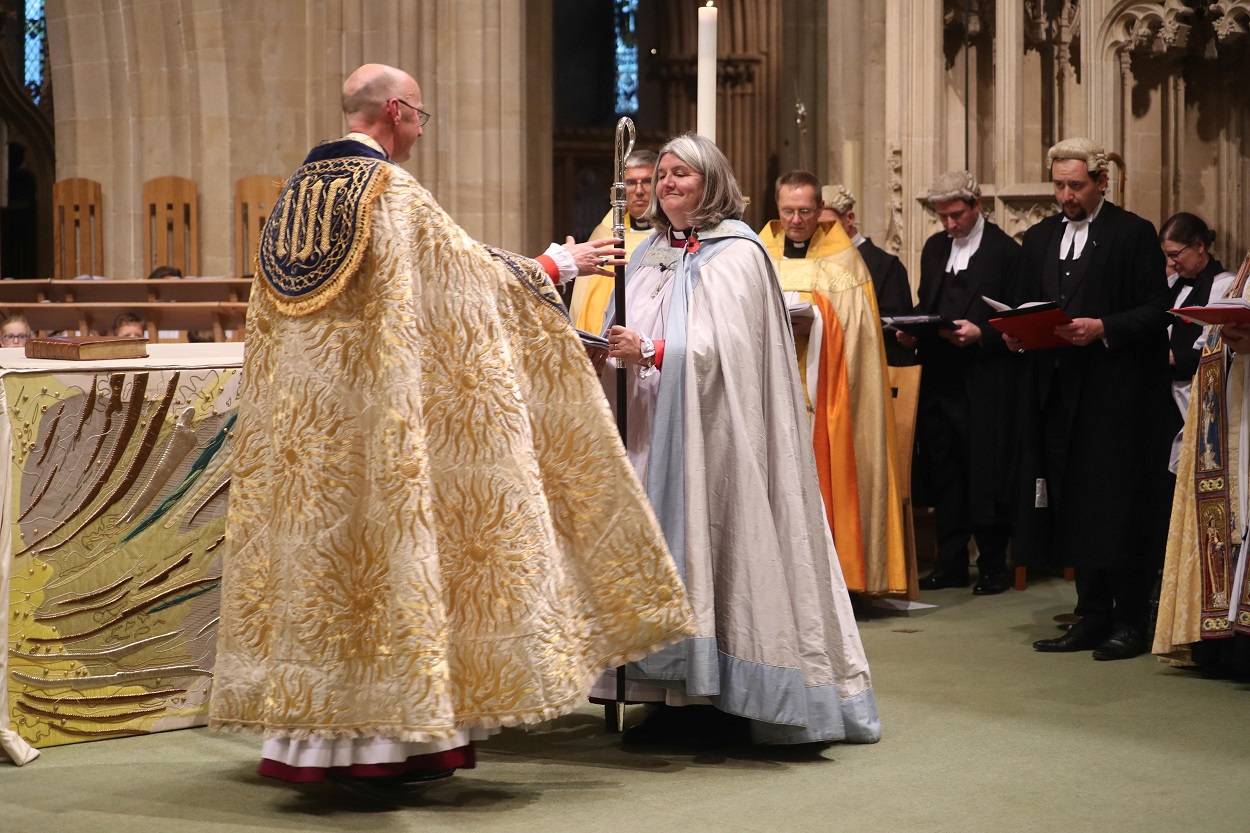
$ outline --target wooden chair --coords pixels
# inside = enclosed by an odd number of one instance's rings
[[[921,366],[901,367],[890,366],[888,370],[891,390],[893,395],[893,407],[896,435],[899,484],[901,493],[907,565],[908,598],[913,600],[919,597],[914,518],[911,495],[912,452],[916,427],[919,388],[921,373]]]
[[[179,268],[184,276],[198,275],[200,271],[198,240],[198,201],[196,184],[193,180],[172,176],[165,176],[146,181],[143,186],[144,211],[143,236],[145,273],[160,265],[167,265]]]
[[[252,273],[260,236],[269,214],[279,197],[283,183],[280,177],[262,174],[240,178],[235,185],[234,234],[235,245],[234,256],[236,277]]]
[[[55,182],[52,187],[54,214],[54,278],[68,280],[82,274],[103,275],[102,190],[100,182],[83,178],[72,178]]]

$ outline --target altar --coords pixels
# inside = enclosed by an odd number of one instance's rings
[[[8,599],[8,614],[0,624],[0,676],[7,693],[0,729],[0,747],[18,764],[35,756],[34,748],[205,724],[215,645],[226,508],[230,482],[231,434],[242,362],[242,343],[150,345],[147,359],[91,362],[61,362],[27,359],[19,349],[0,349],[0,459],[5,460],[0,482],[0,597]]]

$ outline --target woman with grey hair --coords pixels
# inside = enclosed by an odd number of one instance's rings
[[[826,525],[786,305],[769,257],[758,237],[741,220],[745,202],[727,159],[710,140],[686,133],[661,149],[648,217],[656,229],[632,254],[627,274],[627,325],[609,329],[610,355],[630,366],[627,451],[654,507],[699,619],[697,635],[627,667],[629,699],[662,704],[625,736],[629,742],[786,743],[878,740],[880,729],[869,673],[837,557]],[[616,685],[609,674],[596,690],[596,696],[613,697]]]

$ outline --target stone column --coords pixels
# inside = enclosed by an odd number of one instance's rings
[[[914,281],[918,281],[919,251],[935,226],[917,201],[940,170],[943,149],[939,137],[945,123],[943,101],[944,74],[937,69],[945,66],[942,49],[943,5],[941,0],[886,0],[886,88],[894,92],[886,113],[886,131],[897,173],[891,173],[891,213],[885,243],[899,253]]]
[[[1076,135],[1087,135],[1110,149],[1118,148],[1123,149],[1125,145],[1125,126],[1123,120],[1128,99],[1122,77],[1123,72],[1117,43],[1119,34],[1114,29],[1123,22],[1109,16],[1111,0],[1085,0],[1080,4],[1081,58],[1081,80],[1086,92],[1083,124],[1075,123],[1071,124],[1071,132]]]
[[[1024,181],[1026,152],[1018,127],[1024,123],[1024,94],[1025,14],[1023,4],[1017,0],[997,0],[995,11],[994,63],[996,72],[995,109],[999,127],[995,132],[995,181],[1000,187],[1009,186]]]

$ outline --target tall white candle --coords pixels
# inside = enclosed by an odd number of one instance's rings
[[[698,8],[697,102],[696,132],[714,142],[716,141],[717,40],[717,9],[710,4]]]

